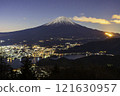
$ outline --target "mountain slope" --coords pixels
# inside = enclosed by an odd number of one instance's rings
[[[61,16],[63,17],[58,17],[58,18],[51,22],[38,27],[24,30],[17,31],[15,32],[5,33],[1,33],[0,36],[1,39],[6,40],[10,39],[11,41],[8,42],[13,42],[14,40],[14,43],[23,41],[24,40],[37,42],[42,39],[57,38],[69,38],[74,37],[74,38],[91,39],[105,39],[106,37],[103,31],[100,31],[92,29],[85,27],[82,26],[73,22],[72,21],[72,20],[68,18]]]
[[[79,46],[77,46],[66,51],[63,52],[88,52],[86,51],[95,53],[97,52],[102,51],[107,51],[107,53],[110,53],[118,55],[120,54],[120,38],[111,38],[113,39],[109,39],[102,41],[96,41],[87,43],[78,47]]]

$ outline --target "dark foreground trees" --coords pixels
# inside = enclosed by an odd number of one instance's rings
[[[20,69],[19,67],[19,71],[18,73],[18,69],[14,69],[9,66],[11,65],[9,65],[4,61],[6,61],[5,58],[1,57],[0,58],[0,80],[36,80],[37,78],[35,75],[35,70],[33,70],[32,65],[30,58],[25,57],[23,58],[22,59],[23,67],[22,65]]]
[[[115,79],[120,80],[120,56],[88,56],[90,57],[86,57],[74,60],[70,60],[63,58],[57,60],[53,62],[53,59],[51,63],[49,59],[49,62],[44,62],[45,65],[46,63],[46,66],[50,66],[49,65],[53,66],[53,68],[52,72],[50,76],[45,79],[50,80],[117,80]],[[42,62],[41,60],[40,63]],[[57,67],[56,65],[57,63]]]
[[[19,78],[17,79],[24,80],[36,80],[37,78],[35,75],[35,71],[36,70],[32,69],[32,63],[30,59],[31,58],[25,57],[23,57],[21,63],[22,61],[23,65],[21,68],[21,74],[19,74]]]
[[[5,62],[5,58],[1,57],[0,58],[0,79],[2,80],[9,79],[9,74],[11,67]]]
[[[116,80],[116,79],[120,80],[120,56],[91,56],[87,57],[74,60],[70,60],[63,58],[56,60],[48,59],[50,58],[40,60],[37,64],[37,68],[33,67],[30,58],[25,57],[23,58],[22,59],[23,67],[22,65],[19,72],[15,70],[14,70],[4,62],[4,58],[0,58],[0,79],[4,79],[19,80],[34,80],[39,79],[46,80],[44,79],[51,80],[102,80]]]

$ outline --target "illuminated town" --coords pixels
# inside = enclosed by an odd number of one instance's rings
[[[23,45],[12,45],[0,46],[0,55],[6,58],[7,58],[7,62],[11,62],[15,60],[15,59],[19,59],[21,62],[21,58],[24,57],[40,58],[46,58],[50,57],[54,55],[58,56],[63,56],[63,54],[61,55],[61,53],[55,53],[55,50],[66,50],[73,47],[78,46],[79,46],[81,45],[77,43],[73,44],[72,44],[68,42],[63,45],[57,45],[50,47],[52,48],[48,47],[49,48],[45,47],[41,47],[40,45],[36,45],[28,46],[27,44]],[[39,42],[44,42],[43,40],[39,40]],[[1,40],[1,43],[3,43],[3,40]],[[62,39],[63,41],[63,38]]]
[[[0,46],[0,55],[4,57],[5,58],[7,58],[7,63],[12,63],[14,60],[19,59],[21,61],[22,58],[24,57],[35,58],[31,60],[33,61],[31,62],[35,63],[41,59],[48,58],[53,56],[57,56],[58,58],[68,55],[82,55],[86,56],[97,55],[109,55],[113,56],[113,54],[107,54],[105,50],[102,50],[96,53],[92,53],[87,51],[86,52],[68,53],[57,53],[56,50],[63,51],[73,47],[83,45],[78,43],[71,44],[70,42],[67,42],[63,45],[55,45],[51,47],[43,47],[39,45],[35,45],[29,46],[27,44],[23,45],[12,45]],[[61,41],[62,40],[73,40],[71,39],[60,38],[59,40]],[[44,42],[44,40],[39,40],[39,42]],[[2,43],[6,41],[1,40],[1,44]]]
[[[0,0],[0,61],[0,80],[106,80],[104,79],[111,80],[120,79],[120,18],[120,0],[91,0],[93,1],[87,0]]]

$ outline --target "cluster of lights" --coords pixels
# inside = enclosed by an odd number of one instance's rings
[[[111,33],[106,32],[105,35],[107,35],[109,37],[113,37],[113,34]]]

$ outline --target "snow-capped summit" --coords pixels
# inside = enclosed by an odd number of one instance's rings
[[[42,44],[38,42],[39,40],[49,40],[50,38],[54,38],[56,41],[54,42],[54,39],[53,42],[51,41],[50,44],[61,43],[59,41],[57,38],[71,38],[73,37],[80,40],[79,42],[89,42],[90,40],[98,40],[99,37],[99,40],[103,40],[103,39],[106,39],[106,35],[104,34],[104,32],[98,30],[93,29],[82,26],[76,23],[72,22],[72,19],[63,16],[62,17],[59,17],[52,21],[52,22],[34,28],[29,28],[30,29],[20,30],[20,31],[15,31],[15,32],[0,34],[0,39],[2,39],[2,40],[8,40],[8,41],[1,44],[7,44],[7,45],[12,45],[16,43],[19,44],[19,42],[23,42],[25,40],[27,41],[26,44]],[[47,46],[46,44],[48,43],[43,44]],[[72,41],[69,42],[74,43]],[[82,38],[82,39],[79,39],[79,38]],[[8,39],[10,39],[9,41]],[[49,46],[49,43],[48,46]]]
[[[57,18],[53,20],[53,21],[46,24],[47,25],[60,24],[75,25],[75,23],[69,18],[62,16],[61,16]]]

